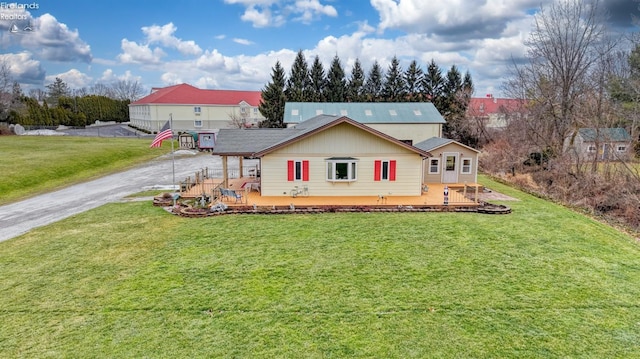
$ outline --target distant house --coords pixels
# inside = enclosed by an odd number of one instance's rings
[[[153,89],[151,94],[129,104],[129,113],[130,121],[133,126],[153,132],[157,132],[172,117],[174,132],[183,131],[205,131],[244,126],[248,127],[255,126],[265,118],[257,111],[261,98],[261,91],[212,90],[208,89],[199,89],[186,83],[162,88]]]
[[[357,122],[409,144],[414,144],[430,138],[442,136],[442,128],[446,122],[432,103],[426,102],[384,103],[358,103],[342,102],[334,103],[296,102],[287,102],[285,106],[284,123],[290,127],[319,115],[345,116]]]
[[[506,127],[511,120],[519,118],[526,117],[527,113],[525,105],[523,101],[518,99],[496,98],[491,95],[487,95],[487,97],[481,98],[471,98],[467,110],[467,116],[482,124],[489,129],[500,129]]]
[[[430,154],[425,160],[423,179],[423,183],[477,183],[477,177],[478,157],[479,151],[450,139],[434,137],[414,145],[416,147]]]
[[[255,128],[251,129],[223,129],[219,131],[213,154],[223,156],[223,172],[226,176],[227,156],[260,159],[260,183],[262,196],[289,196],[293,187],[306,187],[313,196],[377,196],[381,194],[397,196],[421,196],[424,183],[431,183],[475,181],[477,170],[477,151],[450,140],[440,142],[424,141],[424,148],[433,148],[438,152],[430,152],[400,140],[345,116],[318,115],[294,126],[282,129]],[[430,163],[439,169],[424,170],[427,159],[438,159]],[[450,171],[456,171],[455,177]],[[431,175],[425,179],[425,173]]]
[[[631,152],[631,145],[632,139],[628,132],[623,128],[581,128],[574,132],[565,140],[564,147],[564,151],[571,151],[583,159],[612,160],[623,159],[628,158]]]

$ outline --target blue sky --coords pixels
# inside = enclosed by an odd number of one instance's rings
[[[259,90],[270,80],[271,69],[279,60],[287,72],[298,50],[303,50],[309,64],[317,54],[327,68],[334,56],[338,55],[348,75],[355,59],[359,59],[367,71],[376,60],[386,69],[394,55],[400,59],[404,69],[414,59],[424,68],[432,59],[445,71],[455,64],[462,72],[470,71],[475,84],[477,97],[492,93],[498,95],[512,59],[522,57],[525,51],[524,42],[532,25],[532,16],[540,6],[553,0],[360,0],[350,1],[328,0],[240,0],[132,1],[110,0],[84,1],[76,0],[0,1],[0,60],[8,65],[14,78],[20,82],[25,92],[32,88],[41,88],[59,76],[73,88],[90,87],[97,83],[108,84],[118,80],[137,80],[147,89],[181,83],[188,83],[201,88]],[[640,16],[639,3],[633,0],[601,0],[603,9],[609,14],[609,26],[622,31],[637,31],[632,22],[632,15]],[[9,31],[14,23],[19,31]],[[33,31],[24,31],[29,25]]]

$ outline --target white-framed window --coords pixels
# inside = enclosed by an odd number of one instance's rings
[[[287,181],[309,181],[309,160],[287,160]]]
[[[357,180],[357,164],[358,160],[354,158],[331,158],[327,160],[327,181],[336,182],[349,182]]]
[[[374,160],[374,181],[396,181],[397,160]]]
[[[438,158],[429,158],[428,169],[428,173],[431,174],[439,174],[440,170],[440,159]]]
[[[625,152],[626,150],[626,146],[624,145],[618,145],[617,147],[617,151],[620,152]]]
[[[198,128],[201,127],[202,127],[202,120],[194,120],[194,127]]]
[[[194,106],[194,111],[195,115],[199,116],[201,113],[201,107],[199,106]]]
[[[461,174],[471,174],[472,172],[472,159],[470,158],[462,158],[461,163]]]
[[[302,161],[298,160],[294,161],[294,181],[302,181],[303,175],[302,176],[303,170],[303,165]]]
[[[588,148],[588,152],[595,152],[596,150],[596,146],[592,145],[589,145]]]
[[[382,161],[381,162],[381,169],[380,176],[381,180],[386,181],[390,180],[389,179],[390,165],[390,161],[386,160]]]

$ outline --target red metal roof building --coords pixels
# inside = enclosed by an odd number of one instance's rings
[[[151,94],[129,104],[129,113],[131,124],[138,128],[154,132],[161,128],[168,120],[172,118],[174,132],[182,131],[217,130],[221,128],[233,128],[257,126],[258,122],[265,120],[258,110],[261,99],[261,91],[220,90],[202,89],[186,84],[180,84],[161,88],[153,88]]]
[[[485,97],[475,98],[471,98],[467,111],[467,114],[472,117],[481,119],[487,128],[504,128],[508,123],[510,119],[526,116],[526,112],[525,103],[521,100],[516,99],[498,98],[493,97],[493,95],[488,95]]]

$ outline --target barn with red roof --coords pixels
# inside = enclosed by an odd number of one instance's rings
[[[131,103],[129,107],[130,122],[135,127],[152,132],[156,132],[171,118],[173,122],[174,133],[180,131],[216,131],[222,128],[256,127],[259,122],[264,120],[258,109],[261,99],[261,91],[223,90],[201,89],[188,84],[180,84],[161,88],[154,88],[149,95]]]

